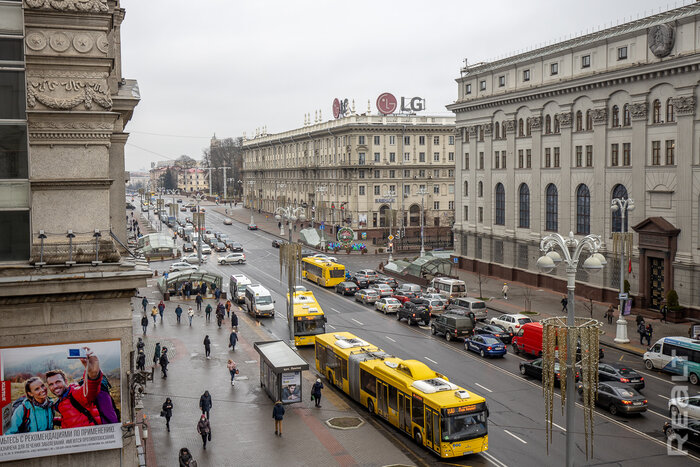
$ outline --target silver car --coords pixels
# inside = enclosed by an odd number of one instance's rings
[[[401,302],[394,298],[388,297],[390,298],[381,298],[375,302],[375,310],[381,311],[385,314],[392,313],[397,313],[401,306]]]
[[[374,304],[380,298],[377,291],[373,289],[362,289],[355,293],[355,300],[361,302],[365,304]]]
[[[380,297],[384,298],[385,297],[389,297],[393,294],[393,290],[388,284],[378,283],[376,284],[372,284],[369,288],[377,291]]]

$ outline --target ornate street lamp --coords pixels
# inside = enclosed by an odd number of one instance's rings
[[[620,212],[621,232],[613,232],[614,252],[620,251],[620,276],[619,297],[620,303],[619,307],[618,319],[616,323],[616,336],[614,340],[617,343],[629,343],[627,328],[627,322],[623,316],[625,302],[624,293],[624,278],[625,272],[624,257],[626,248],[630,251],[630,260],[631,254],[632,236],[627,234],[627,229],[625,224],[626,216],[626,212],[634,210],[635,207],[633,199],[614,198],[611,203],[611,212]]]
[[[393,220],[392,205],[397,195],[395,190],[389,190],[383,194],[383,198],[388,199],[389,201],[389,236],[393,236],[392,230],[393,224]],[[391,245],[389,249],[389,255],[388,262],[393,262],[393,240],[389,239],[387,246]]]
[[[297,219],[303,222],[306,218],[303,207],[296,207],[288,206],[277,208],[275,212],[275,219],[282,223],[288,222],[288,243],[280,246],[280,266],[286,270],[288,282],[288,297],[289,295],[287,314],[289,330],[290,346],[295,347],[294,334],[294,321],[293,317],[294,295],[294,290],[296,283],[296,276],[301,253],[300,245],[292,243],[292,234],[293,224]]]

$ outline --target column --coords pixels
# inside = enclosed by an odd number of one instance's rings
[[[492,179],[493,161],[492,137],[493,127],[493,123],[487,123],[483,125],[484,127],[484,144],[481,145],[484,153],[484,157],[483,198],[484,215],[483,230],[492,233],[494,220],[495,208],[493,200],[494,196],[494,188]],[[478,158],[478,150],[477,152],[477,160]]]
[[[596,100],[594,105],[599,107],[592,110],[592,117],[594,130],[593,145],[593,158],[594,186],[589,186],[590,194],[590,233],[602,235],[605,233],[605,220],[610,214],[610,199],[605,184],[607,133],[607,124],[608,120],[607,111],[607,100]],[[575,233],[576,221],[576,186],[571,186],[570,191],[572,199],[572,229]],[[604,213],[603,217],[597,214],[597,213]],[[585,146],[584,149],[584,165],[585,163]]]
[[[630,114],[632,123],[631,159],[632,179],[636,182],[627,187],[629,197],[635,201],[635,210],[627,213],[628,225],[628,231],[632,231],[631,226],[635,225],[643,220],[646,216],[646,173],[647,159],[649,152],[647,146],[647,126],[648,114],[647,93],[633,95],[630,107]],[[620,153],[622,157],[622,150]]]
[[[682,263],[692,264],[692,215],[687,215],[693,212],[693,167],[692,163],[693,152],[694,123],[696,104],[696,99],[694,95],[690,95],[672,99],[673,105],[677,121],[677,132],[675,150],[675,158],[678,194],[675,198],[677,212],[682,215],[677,216],[677,226],[681,231],[677,240],[677,251],[675,260]],[[691,87],[690,92],[695,91]]]
[[[506,235],[514,237],[515,229],[518,224],[518,215],[519,205],[518,201],[519,183],[516,183],[515,176],[515,169],[517,162],[517,155],[515,149],[515,137],[516,123],[514,119],[514,115],[509,115],[503,123],[502,130],[506,137],[506,194]]]
[[[531,199],[531,228],[534,232],[531,233],[531,237],[535,236],[534,240],[539,240],[540,237],[538,232],[545,230],[545,221],[546,203],[545,194],[546,186],[542,180],[541,163],[543,155],[542,144],[542,123],[541,108],[537,109],[531,109],[530,125],[531,133],[532,176]]]
[[[110,140],[109,157],[109,167],[110,177],[115,181],[110,185],[109,192],[110,218],[110,226],[115,236],[125,245],[127,245],[127,233],[126,218],[124,214],[125,192],[125,183],[123,183],[124,173],[124,147],[129,134],[119,133],[113,133]],[[103,231],[102,235],[106,235]]]

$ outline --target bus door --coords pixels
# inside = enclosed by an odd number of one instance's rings
[[[384,418],[388,418],[387,398],[388,394],[388,388],[387,384],[381,381],[377,380],[377,413]]]
[[[439,454],[440,452],[440,429],[439,414],[434,410],[427,406],[425,408],[425,445]]]
[[[404,431],[410,435],[411,433],[411,411],[410,396],[403,393],[399,392],[398,396],[399,420],[399,427]]]

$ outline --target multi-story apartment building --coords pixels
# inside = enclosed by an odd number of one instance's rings
[[[120,27],[125,14],[117,0],[18,1],[0,0],[0,361],[0,410],[2,415],[0,460],[51,466],[138,465],[133,423],[134,419],[130,374],[133,339],[131,298],[151,274],[147,266],[133,260],[126,252],[126,233],[124,148],[128,135],[123,131],[139,101],[137,82],[121,78]],[[111,395],[121,409],[121,423],[101,418],[105,425],[74,429],[70,426],[84,426],[79,417],[67,418],[52,436],[12,434],[12,404],[25,390],[25,380],[30,386],[47,385],[51,403],[61,394],[60,379],[71,385],[86,377],[83,365],[69,357],[69,349],[79,356],[81,346],[91,347],[99,361],[99,369],[112,385]],[[99,376],[91,357],[86,373],[95,382]],[[49,370],[62,370],[58,375],[47,377]]]
[[[208,191],[209,187],[208,174],[206,169],[196,168],[178,168],[178,178],[177,187],[182,192],[188,193]]]
[[[462,266],[471,269],[483,266],[500,277],[562,287],[552,276],[539,275],[535,267],[541,237],[551,232],[602,235],[609,262],[603,273],[590,276],[579,270],[580,291],[611,301],[616,300],[620,267],[611,254],[613,232],[628,228],[636,232],[632,274],[628,276],[637,307],[657,309],[666,293],[675,288],[683,305],[699,308],[700,300],[700,152],[697,104],[700,61],[700,4],[696,3],[494,62],[465,66],[458,81],[458,100],[447,107],[456,113],[457,145],[455,202],[457,250]],[[612,198],[633,198],[637,209],[628,213],[624,227],[619,212],[610,212]]]
[[[262,134],[243,142],[243,186],[246,198],[258,209],[273,213],[277,207],[291,204],[305,207],[307,218],[333,226],[350,226],[357,231],[358,237],[374,243],[388,236],[390,227],[395,234],[400,228],[407,238],[419,236],[421,203],[424,207],[426,236],[451,241],[451,228],[453,220],[455,147],[453,117],[357,115],[353,114],[336,120],[320,122],[277,134]]]

